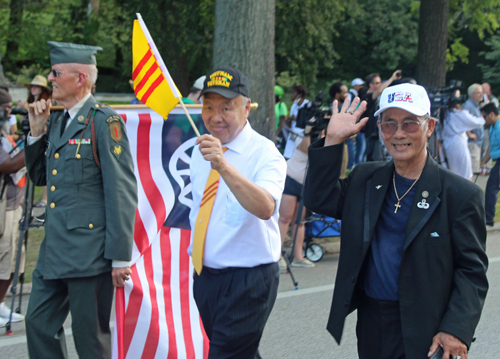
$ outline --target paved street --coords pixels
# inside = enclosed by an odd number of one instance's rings
[[[331,300],[338,259],[338,254],[327,255],[313,268],[294,268],[293,272],[299,284],[299,289],[295,290],[289,274],[281,274],[278,298],[265,330],[260,349],[263,358],[272,359],[319,359],[326,358],[357,359],[356,350],[355,325],[356,313],[351,314],[347,319],[341,346],[337,345],[325,328]],[[488,273],[490,287],[482,317],[476,332],[477,339],[471,348],[469,359],[480,359],[497,356],[500,345],[500,222],[488,233],[487,250],[490,261]],[[28,359],[24,323],[14,323],[12,327],[14,334],[10,336],[4,336],[5,328],[0,328],[0,358],[17,359]],[[65,322],[69,357],[78,359],[71,335],[71,317]],[[477,184],[484,188],[488,177],[478,177]],[[28,298],[24,297],[21,311],[25,314]],[[5,302],[10,306],[10,299]]]
[[[289,275],[281,274],[278,299],[267,325],[261,344],[261,353],[264,358],[281,359],[303,359],[339,358],[344,359],[356,358],[356,343],[354,330],[355,313],[348,318],[342,343],[339,347],[325,329],[332,293],[338,255],[327,255],[312,269],[295,268],[293,272],[299,283],[299,289],[295,290]],[[497,354],[500,342],[500,231],[489,232],[487,250],[490,260],[490,267],[488,273],[490,288],[482,318],[476,333],[477,339],[470,351],[470,359],[493,357]],[[13,323],[14,336],[0,336],[0,346],[1,358],[18,359],[27,359],[25,332],[23,323]],[[77,358],[67,320],[66,325],[70,358]],[[26,299],[23,305],[23,313],[26,308]]]

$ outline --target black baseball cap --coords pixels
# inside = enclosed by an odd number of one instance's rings
[[[231,67],[221,67],[214,70],[208,74],[204,82],[203,90],[201,91],[201,95],[208,93],[216,93],[226,98],[231,99],[235,98],[240,95],[247,97],[249,97],[249,82],[247,77],[238,70]]]

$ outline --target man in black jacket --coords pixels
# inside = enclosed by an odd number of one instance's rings
[[[313,211],[342,219],[341,251],[331,310],[327,328],[337,341],[341,339],[345,318],[354,308],[358,310],[357,334],[359,358],[417,359],[432,355],[440,345],[444,351],[443,359],[450,357],[465,359],[480,317],[488,287],[486,272],[488,261],[485,252],[486,232],[484,214],[484,195],[479,187],[437,165],[428,154],[427,141],[435,127],[435,120],[430,117],[430,102],[424,87],[412,84],[402,84],[385,89],[382,94],[379,109],[375,115],[381,115],[378,125],[386,147],[394,161],[359,164],[345,181],[339,179],[343,141],[356,133],[365,125],[367,118],[357,122],[365,107],[364,101],[356,110],[358,98],[349,107],[345,104],[339,112],[333,104],[334,112],[325,139],[314,143],[309,150],[309,171],[305,186],[305,206]]]

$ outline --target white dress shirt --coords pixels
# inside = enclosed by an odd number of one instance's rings
[[[248,121],[243,129],[234,140],[224,146],[228,148],[224,155],[230,164],[236,168],[242,175],[270,193],[276,204],[272,217],[268,220],[262,220],[245,210],[239,203],[221,176],[206,236],[203,265],[211,268],[244,267],[252,267],[279,261],[281,246],[280,234],[278,226],[278,212],[286,175],[286,162],[273,143],[253,130]],[[195,224],[206,183],[211,169],[211,163],[205,160],[196,146],[193,150],[190,166],[190,175],[192,187],[193,204],[189,217],[192,230],[191,243],[187,252],[192,255],[192,243]]]

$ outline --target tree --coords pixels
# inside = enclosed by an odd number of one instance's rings
[[[17,35],[21,27],[23,15],[23,1],[15,0],[10,0],[9,6],[10,10],[9,22],[7,43],[6,46],[6,52],[4,58],[4,65],[7,70],[12,70],[14,66],[14,59],[19,47]]]
[[[232,66],[243,72],[248,78],[250,82],[250,93],[252,101],[259,104],[258,110],[253,110],[250,116],[252,127],[257,131],[270,139],[274,139],[274,127],[275,123],[274,108],[274,40],[275,0],[241,0],[236,2],[231,0],[216,0],[215,11],[215,25],[213,55],[214,68],[222,66]]]
[[[445,85],[446,64],[451,65],[459,58],[463,61],[467,61],[468,49],[461,44],[461,39],[456,37],[456,32],[467,27],[471,31],[476,31],[481,39],[485,37],[485,32],[492,33],[499,27],[498,19],[500,15],[500,0],[420,0],[419,47],[417,61],[417,77],[424,86],[439,87]]]
[[[418,42],[418,11],[411,2],[396,2],[392,0],[359,0],[348,2],[335,25],[338,34],[333,37],[334,48],[339,57],[334,65],[334,69],[328,72],[331,78],[352,79],[358,77],[364,78],[368,74],[376,72],[381,74],[383,79],[390,76],[395,70],[401,68],[406,76],[413,76]]]
[[[444,87],[446,79],[446,57],[448,41],[448,30],[449,0],[421,0],[420,5],[419,37],[416,73],[416,77],[419,83],[427,87]]]
[[[338,54],[334,50],[334,35],[338,33],[336,26],[344,11],[343,5],[349,1],[342,0],[338,1],[324,0],[276,0],[276,19],[275,24],[276,32],[275,36],[276,42],[276,67],[278,73],[289,72],[299,77],[301,83],[309,87],[315,84],[318,74],[332,69],[335,62],[338,58]]]

